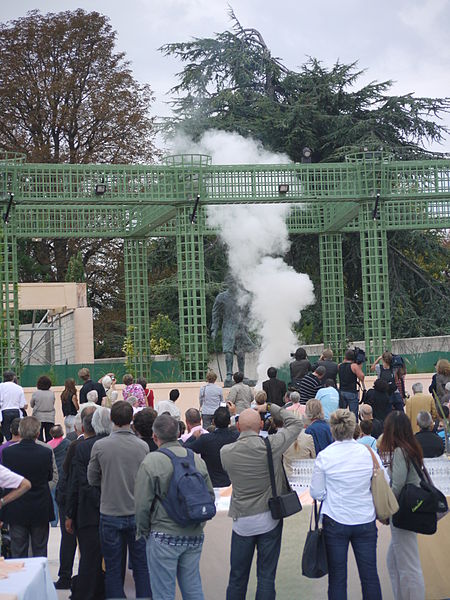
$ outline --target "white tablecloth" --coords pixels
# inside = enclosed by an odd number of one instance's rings
[[[12,559],[5,562],[24,562],[24,569],[12,574],[6,579],[0,580],[0,600],[2,594],[12,594],[16,596],[18,600],[57,600],[57,593],[52,580],[48,567],[47,558],[40,558],[17,559]]]

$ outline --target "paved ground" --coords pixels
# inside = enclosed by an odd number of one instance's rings
[[[285,521],[282,547],[277,577],[277,599],[282,600],[290,600],[294,598],[308,598],[308,600],[322,600],[326,597],[327,577],[317,580],[309,580],[301,575],[301,555],[309,523],[310,507],[305,507],[303,511]],[[231,532],[231,521],[224,513],[219,513],[206,527],[205,544],[201,561],[201,571],[205,597],[206,600],[219,600],[225,598],[225,594],[229,565],[229,555]],[[386,552],[390,537],[388,527],[380,527],[378,547],[378,568],[384,600],[392,600],[392,594],[385,561]],[[359,579],[352,551],[349,551],[348,598],[354,600],[361,598]],[[49,551],[50,569],[55,581],[57,580],[59,543],[59,529],[51,528]],[[254,563],[247,598],[255,598],[255,565]],[[126,589],[128,598],[134,598],[134,590],[131,574],[127,572]],[[59,591],[58,596],[60,600],[69,598],[68,592]],[[177,600],[182,599],[178,592]]]

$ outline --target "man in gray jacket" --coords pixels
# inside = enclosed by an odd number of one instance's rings
[[[196,523],[183,527],[170,518],[161,501],[167,495],[174,470],[171,459],[161,452],[151,452],[142,463],[136,479],[135,496],[137,537],[146,538],[148,563],[152,570],[151,585],[154,600],[175,600],[177,578],[183,598],[203,600],[203,594],[199,566],[204,536],[203,531],[204,523]],[[158,448],[167,449],[179,457],[187,456],[187,450],[178,443],[178,423],[173,417],[164,414],[157,417],[153,425],[153,437]],[[211,498],[214,499],[214,492],[205,463],[198,454],[194,454],[195,466],[206,482]]]
[[[280,416],[285,424],[280,431],[268,437],[272,449],[277,495],[288,492],[282,465],[282,455],[295,440],[302,430],[303,422],[294,414],[273,404],[257,406],[257,411],[252,409],[245,410],[239,415],[238,428],[241,435],[235,443],[224,446],[221,450],[221,461],[230,478],[233,488],[229,514],[233,519],[233,527],[231,549],[231,568],[226,600],[245,600],[249,575],[255,547],[258,553],[257,572],[257,588],[256,597],[262,600],[275,599],[275,576],[281,545],[282,521],[273,519],[269,510],[268,503],[272,495],[266,448],[263,438],[259,436],[261,425],[261,413],[268,411],[274,416]]]

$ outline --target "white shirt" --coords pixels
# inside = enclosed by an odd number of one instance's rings
[[[4,466],[0,464],[0,487],[5,488],[15,489],[19,487],[24,478],[24,477],[15,473],[9,469]]]
[[[0,410],[19,409],[25,407],[26,401],[23,388],[17,384],[11,381],[7,382],[0,383]]]
[[[259,513],[259,514],[235,518],[233,522],[232,528],[234,532],[241,536],[251,536],[263,534],[273,530],[278,525],[279,521],[273,519],[270,511]]]
[[[174,402],[170,400],[163,400],[159,402],[156,407],[156,410],[159,416],[165,412],[169,412],[170,415],[178,419],[180,418],[180,412]]]
[[[373,471],[373,463],[370,451],[363,445],[358,443],[354,440],[346,440],[342,441],[336,441],[320,452],[316,460],[310,487],[310,495],[317,500],[323,500],[322,513],[341,524],[348,525],[356,525],[368,523],[374,521],[376,517],[371,490],[371,479]],[[378,456],[376,457],[388,481],[389,481],[387,474]]]

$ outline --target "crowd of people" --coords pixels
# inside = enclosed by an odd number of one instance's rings
[[[303,347],[298,349],[290,366],[291,380],[287,386],[273,366],[267,370],[268,379],[256,393],[246,384],[242,372],[235,373],[227,398],[213,371],[208,372],[196,406],[188,409],[181,420],[178,389],[171,389],[167,398],[156,400],[146,381],[127,374],[119,391],[113,372],[94,382],[88,369],[79,370],[80,390],[73,379],[67,379],[60,400],[65,425],[55,423],[55,397],[49,377],[41,376],[28,404],[13,372],[4,372],[0,390],[3,443],[0,447],[0,485],[5,493],[0,498],[0,518],[11,542],[1,546],[4,556],[19,557],[46,556],[50,524],[60,523],[60,547],[57,589],[72,589],[72,599],[125,598],[124,580],[127,567],[132,571],[137,598],[174,599],[177,580],[184,599],[201,600],[203,596],[199,564],[203,543],[205,522],[214,515],[215,489],[233,485],[229,515],[233,519],[227,600],[245,600],[255,548],[257,552],[257,599],[275,598],[275,578],[281,546],[283,520],[273,516],[268,504],[273,494],[267,455],[270,449],[278,494],[287,493],[295,460],[316,459],[309,494],[322,504],[321,511],[329,572],[329,599],[347,598],[347,553],[350,542],[356,558],[364,599],[381,599],[376,556],[377,526],[370,484],[373,472],[373,454],[397,498],[406,484],[419,482],[414,464],[422,468],[424,459],[445,453],[450,393],[450,362],[439,360],[427,395],[420,382],[413,384],[410,398],[405,390],[404,369],[393,366],[394,357],[387,351],[370,367],[378,375],[371,390],[365,390],[365,376],[353,350],[347,350],[343,361],[337,365],[329,349],[312,365]],[[396,527],[390,522],[391,542],[386,559],[395,599],[424,599],[424,588],[416,534]],[[79,556],[78,574],[74,574],[74,558],[78,546]]]

